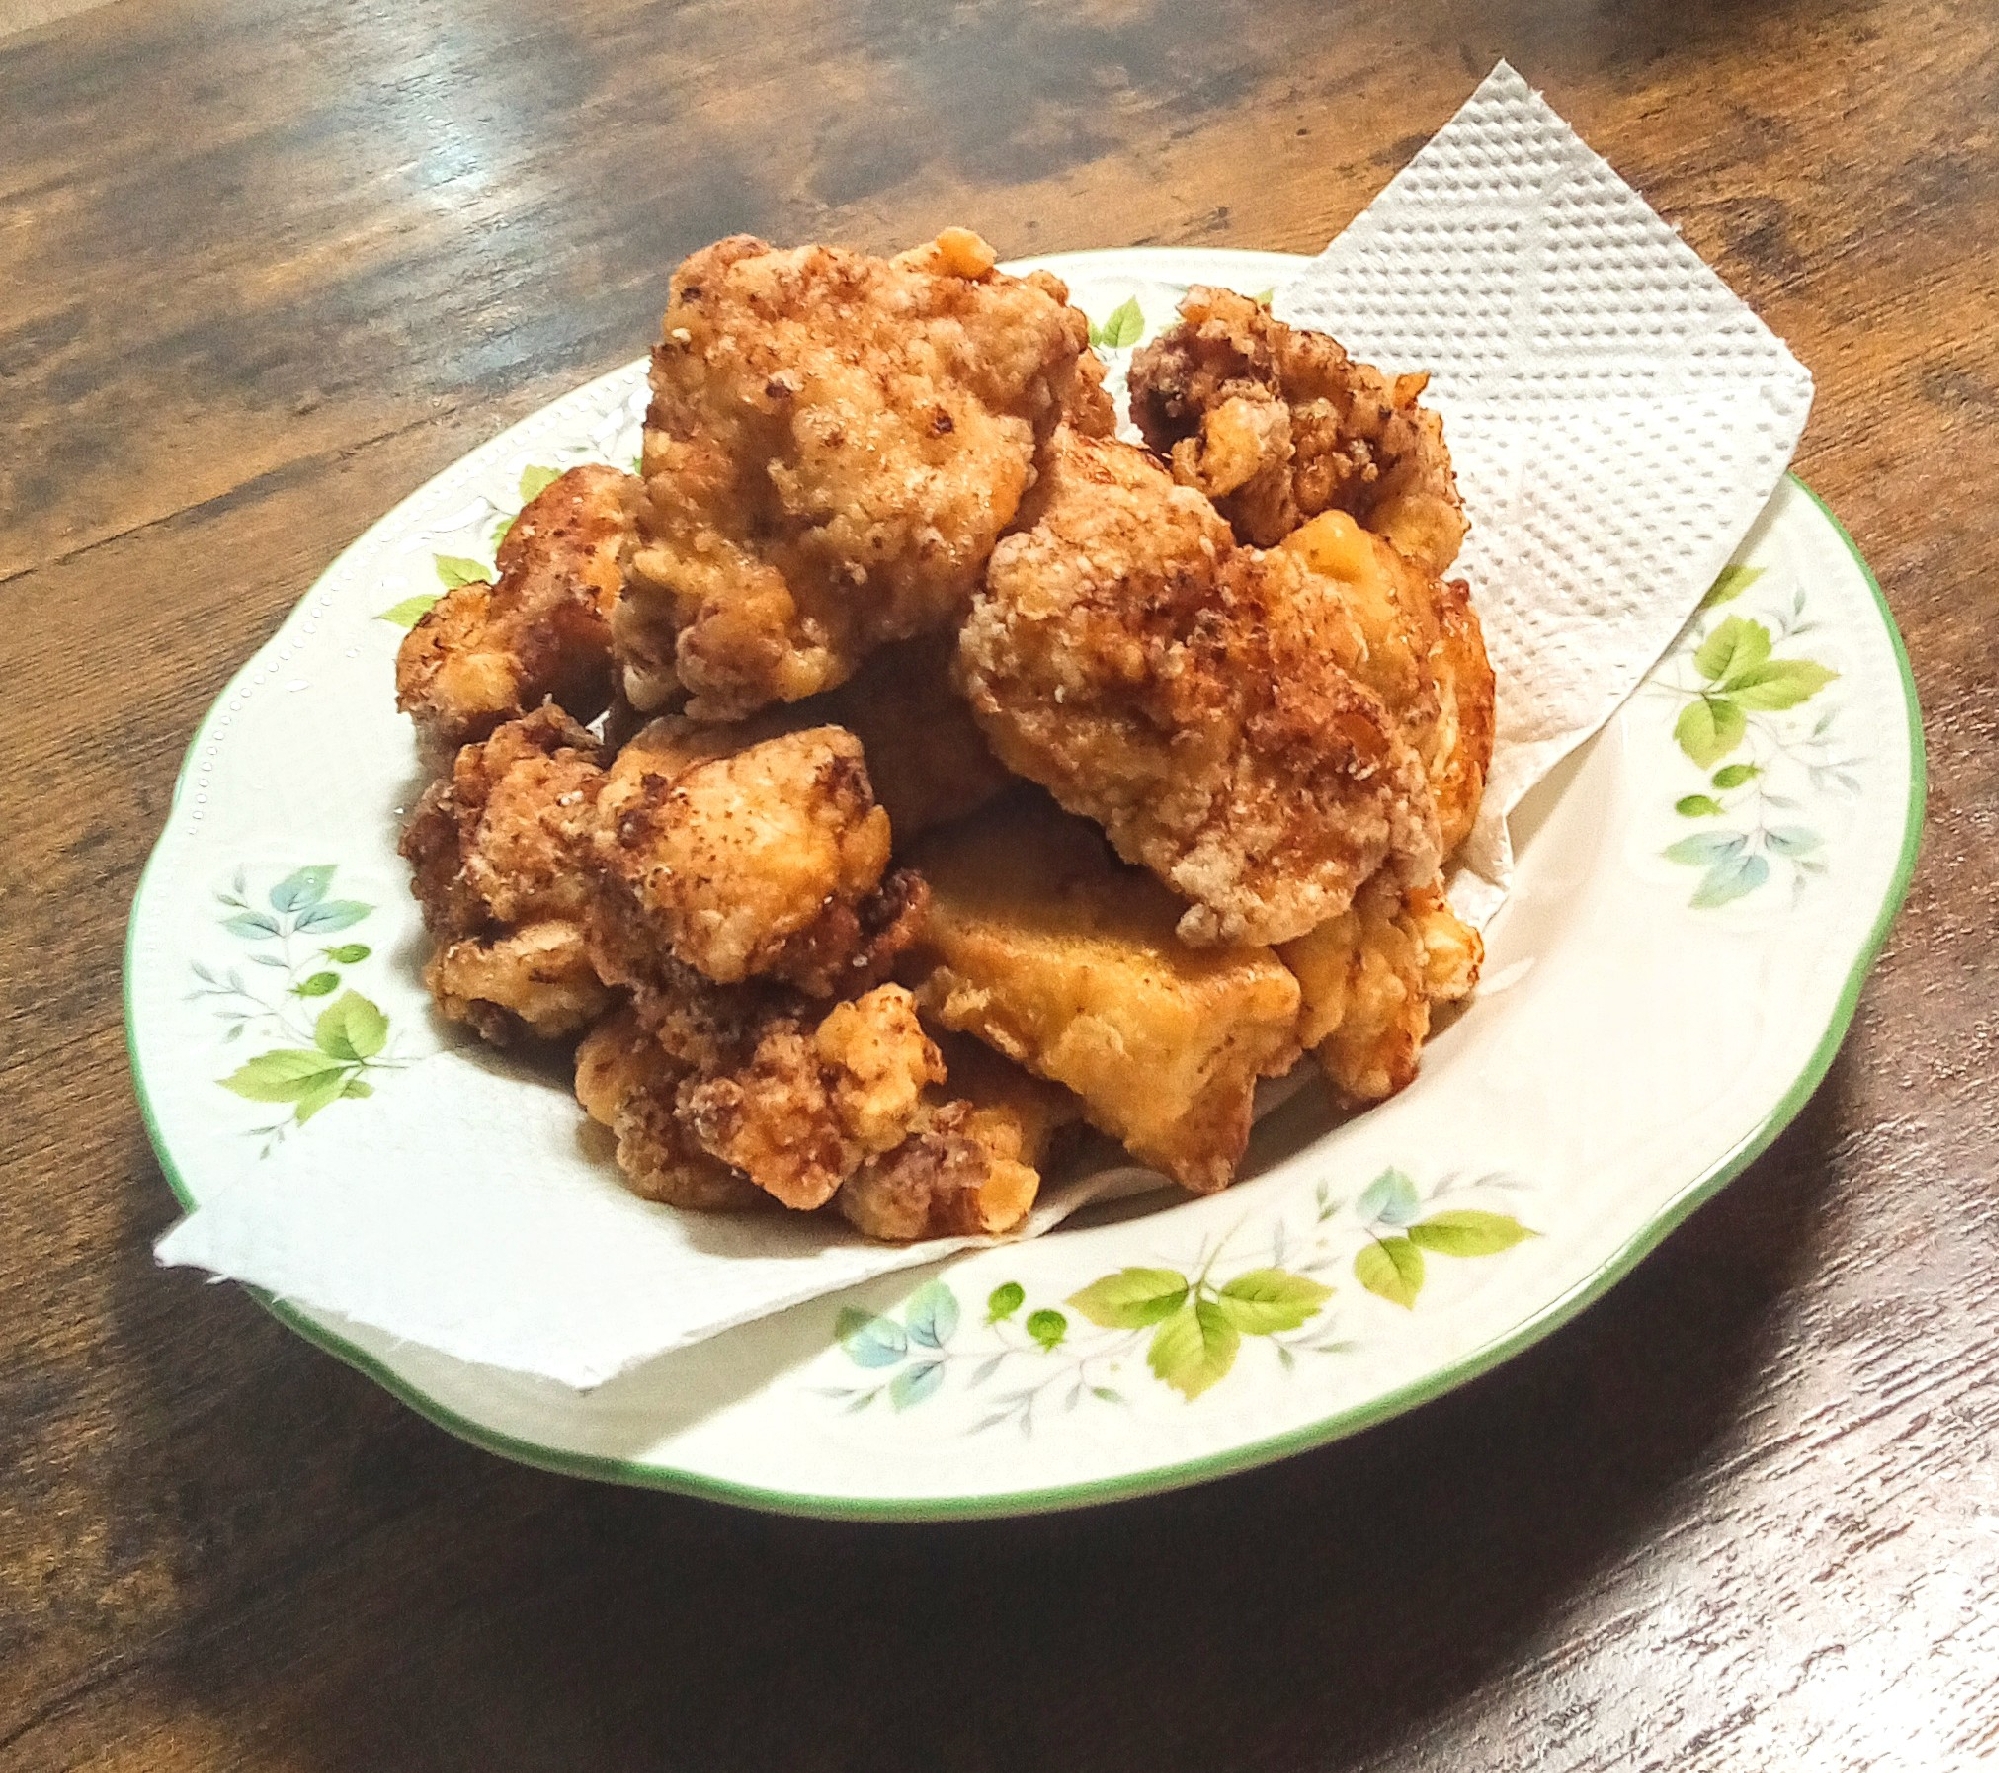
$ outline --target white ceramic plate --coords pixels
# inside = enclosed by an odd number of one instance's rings
[[[1194,1482],[1356,1431],[1465,1381],[1572,1317],[1766,1146],[1824,1075],[1912,868],[1924,799],[1919,712],[1899,639],[1872,577],[1839,526],[1807,490],[1788,480],[1691,628],[1605,731],[1521,809],[1517,891],[1491,931],[1484,985],[1469,1010],[1434,1038],[1411,1090],[1341,1126],[1306,1092],[1259,1127],[1246,1180],[1219,1198],[1128,1203],[1123,1215],[882,1280],[661,1358],[589,1394],[446,1358],[337,1318],[266,1300],[281,1318],[449,1429],[503,1454],[564,1471],[809,1514],[913,1518],[1069,1507]],[[636,457],[643,363],[580,388],[459,462],[383,519],[335,563],[217,702],[196,736],[132,912],[127,955],[127,1032],[153,1144],[184,1204],[243,1162],[247,1143],[311,1135],[299,1112],[366,1113],[359,1090],[319,1103],[250,1101],[221,1087],[284,1028],[310,1041],[310,1013],[355,996],[346,1084],[431,1026],[417,972],[424,943],[393,842],[413,789],[411,737],[390,699],[391,658],[414,600],[485,561],[531,470]],[[1134,297],[1149,330],[1194,280],[1261,292],[1299,264],[1281,255],[1191,250],[1081,254],[1050,262],[1100,323]],[[1723,654],[1744,638],[1786,667],[1780,691],[1730,693]]]

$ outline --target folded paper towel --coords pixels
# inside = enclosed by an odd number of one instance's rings
[[[1393,371],[1429,368],[1473,528],[1458,568],[1470,579],[1499,679],[1499,735],[1484,813],[1451,891],[1461,909],[1482,923],[1502,900],[1512,865],[1505,816],[1563,755],[1598,730],[1670,642],[1776,487],[1810,408],[1811,378],[1675,233],[1502,64],[1460,112],[1314,264],[1275,298],[1279,315],[1333,332],[1358,356]],[[873,1276],[938,1258],[965,1240],[897,1249],[867,1243],[816,1216],[701,1217],[652,1206],[624,1193],[567,1093],[481,1052],[440,1054],[382,1090],[366,1116],[328,1117],[270,1161],[216,1192],[159,1242],[159,1260],[227,1274],[448,1354],[590,1388],[644,1359]],[[1048,1191],[1027,1230],[1043,1231],[1090,1197],[1131,1182],[1122,1170]]]

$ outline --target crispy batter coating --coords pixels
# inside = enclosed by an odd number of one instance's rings
[[[617,1135],[617,1164],[626,1186],[645,1199],[700,1211],[738,1211],[770,1201],[747,1177],[703,1152],[676,1116],[677,1093],[690,1068],[674,1060],[627,1008],[611,1015],[584,1037],[576,1052],[575,1091],[586,1112]]]
[[[1367,885],[1346,913],[1279,951],[1303,992],[1300,1032],[1343,1105],[1357,1107],[1395,1094],[1414,1080],[1434,1004],[1462,999],[1475,987],[1484,952],[1479,932],[1458,920],[1435,886],[1405,891],[1384,878]]]
[[[1084,439],[1064,430],[1053,445],[1037,524],[1001,542],[959,639],[958,680],[1000,760],[1105,827],[1120,855],[1148,867],[1190,901],[1179,934],[1193,943],[1265,943],[1296,938],[1345,908],[1360,884],[1387,860],[1404,880],[1429,879],[1441,858],[1434,802],[1420,762],[1374,694],[1340,663],[1362,657],[1365,643],[1337,590],[1290,553],[1241,550],[1204,498],[1174,480],[1145,452],[1115,441]]]
[[[1467,527],[1437,415],[1418,404],[1427,375],[1393,377],[1352,360],[1332,337],[1279,322],[1259,303],[1225,290],[1196,286],[1181,303],[1182,321],[1136,351],[1128,374],[1133,418],[1150,446],[1170,458],[1176,478],[1210,496],[1244,541],[1268,548],[1321,511],[1345,510],[1439,577],[1455,558]]]
[[[1068,405],[1090,413],[1086,321],[1054,278],[1002,276],[978,237],[955,229],[893,262],[822,245],[782,251],[740,235],[695,252],[674,274],[662,341],[654,353],[638,522],[614,627],[624,689],[634,707],[658,711],[686,693],[688,714],[703,720],[736,719],[774,701],[794,701],[841,683],[875,645],[948,625],[958,617],[1034,475],[1034,454]]]
[[[947,1033],[939,1042],[949,1074],[944,1089],[930,1091],[908,1135],[890,1151],[868,1158],[834,1198],[841,1215],[867,1235],[890,1243],[957,1235],[998,1235],[1018,1225],[1033,1205],[1049,1150],[1062,1130],[1080,1120],[1081,1104],[1071,1092],[1036,1078],[979,1041]]]
[[[589,734],[550,703],[459,750],[450,775],[430,784],[401,835],[400,851],[413,865],[412,891],[439,946],[424,975],[442,1012],[501,1046],[525,1033],[547,1038],[575,1032],[603,1013],[610,999],[588,962],[584,930],[596,796],[602,782],[601,753]]]
[[[863,929],[855,908],[880,884],[891,848],[889,818],[874,802],[859,738],[839,727],[822,726],[742,745],[738,733],[665,716],[631,739],[612,765],[598,801],[596,864],[630,901],[620,932],[663,944],[676,958],[720,982],[735,982],[757,973],[824,979],[858,951]]]
[[[912,856],[932,887],[931,915],[906,968],[926,1013],[945,1027],[975,1035],[1024,1067],[1077,1093],[1091,1122],[1195,1192],[1227,1187],[1248,1140],[1255,1080],[1285,1070],[1297,1055],[1298,984],[1268,947],[1188,949],[1175,934],[1182,907],[1151,875],[1119,865],[1093,827],[1062,814],[1039,795],[1022,795],[928,836]]]
[[[931,827],[964,816],[1009,790],[1014,779],[996,757],[965,702],[950,683],[950,663],[955,654],[955,636],[948,632],[879,648],[850,680],[823,700],[825,717],[853,731],[864,746],[869,777],[898,844],[907,843]]]
[[[681,1083],[677,1099],[680,1122],[710,1155],[747,1173],[756,1184],[793,1209],[823,1206],[868,1157],[899,1145],[917,1119],[925,1087],[944,1081],[944,1065],[921,1027],[911,993],[897,985],[882,985],[856,1000],[841,1001],[815,1023],[797,1015],[775,1015],[763,1023],[747,1062]]]
[[[611,615],[619,596],[621,555],[630,532],[640,483],[634,475],[604,465],[584,465],[563,473],[523,508],[498,549],[496,582],[462,585],[445,594],[402,640],[397,659],[397,706],[413,717],[425,757],[441,770],[454,751],[552,699],[574,717],[587,722],[604,709],[611,693]]]
[[[407,822],[398,850],[414,868],[412,891],[422,906],[426,926],[438,936],[459,937],[481,933],[492,925],[578,912],[584,892],[582,860],[587,855],[603,758],[595,739],[557,707],[545,705],[458,752],[449,775],[428,786]]]
[[[573,922],[549,918],[485,939],[464,939],[441,946],[426,965],[423,977],[441,1011],[450,1019],[465,1022],[492,1044],[506,1046],[524,1032],[543,1039],[576,1033],[604,1013],[611,996],[592,969],[581,929]]]
[[[1380,699],[1422,761],[1435,798],[1442,847],[1447,855],[1466,839],[1476,819],[1493,752],[1495,683],[1465,582],[1443,582],[1341,511],[1328,511],[1300,527],[1279,546],[1336,587],[1352,618],[1361,645],[1358,656],[1340,661]]]

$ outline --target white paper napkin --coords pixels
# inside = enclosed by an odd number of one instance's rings
[[[1811,378],[1690,249],[1502,63],[1455,118],[1275,303],[1283,316],[1330,330],[1359,356],[1389,370],[1429,369],[1473,527],[1458,569],[1470,578],[1500,682],[1498,745],[1483,816],[1451,891],[1461,910],[1483,922],[1502,900],[1512,866],[1505,814],[1567,752],[1601,726],[1672,639],[1775,489],[1810,408]],[[652,1206],[628,1195],[569,1093],[483,1052],[450,1052],[383,1087],[366,1115],[333,1116],[212,1197],[159,1241],[158,1259],[238,1278],[448,1354],[588,1388],[649,1357],[877,1275],[936,1259],[968,1239],[897,1249],[867,1243],[816,1216],[705,1217]],[[1124,1169],[1047,1192],[1027,1230],[1043,1231],[1088,1199],[1146,1181]]]
[[[1602,726],[1670,643],[1775,490],[1799,438],[1813,397],[1811,375],[1663,220],[1502,61],[1455,117],[1273,304],[1280,317],[1331,332],[1357,357],[1391,371],[1428,370],[1472,528],[1454,571],[1469,579],[1499,682],[1494,770],[1450,894],[1460,913],[1483,925],[1503,900],[1513,865],[1506,816],[1561,758]]]

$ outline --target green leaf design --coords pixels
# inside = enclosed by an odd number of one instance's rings
[[[339,1070],[324,1073],[312,1080],[295,1101],[293,1117],[297,1124],[302,1125],[321,1110],[344,1095],[349,1074]]]
[[[1051,1308],[1035,1310],[1027,1319],[1025,1327],[1029,1336],[1045,1351],[1052,1351],[1065,1339],[1069,1323],[1064,1314]]]
[[[1729,860],[1719,861],[1710,868],[1688,901],[1692,908],[1713,908],[1743,897],[1765,883],[1769,877],[1769,864],[1762,855],[1745,854]]]
[[[1400,1169],[1388,1168],[1375,1178],[1355,1201],[1355,1212],[1364,1221],[1377,1221],[1395,1226],[1407,1225],[1421,1209],[1414,1182]]]
[[[1216,1302],[1197,1298],[1158,1325],[1146,1358],[1156,1376],[1191,1401],[1230,1372],[1239,1350],[1241,1334]]]
[[[562,471],[553,467],[541,466],[529,466],[523,470],[519,480],[519,494],[523,504],[530,502],[561,476]]]
[[[1781,711],[1797,705],[1810,698],[1838,676],[1837,672],[1807,660],[1770,660],[1735,675],[1726,686],[1742,708],[1763,712]]]
[[[333,865],[310,865],[297,868],[269,891],[269,904],[282,915],[304,911],[317,904],[323,899],[335,871]]]
[[[368,958],[371,950],[366,944],[352,943],[323,948],[322,953],[327,959],[335,963],[344,965],[355,964]]]
[[[1454,1257],[1466,1258],[1496,1254],[1538,1234],[1509,1215],[1470,1209],[1453,1209],[1434,1215],[1411,1226],[1407,1236],[1422,1250]]]
[[[1010,1318],[1024,1302],[1026,1296],[1024,1287],[1019,1282],[1009,1281],[995,1288],[988,1297],[986,1323],[991,1324]]]
[[[1724,568],[1703,598],[1699,608],[1705,610],[1738,597],[1763,576],[1765,568],[1731,565]]]
[[[890,1319],[851,1306],[841,1307],[836,1320],[836,1338],[850,1358],[865,1369],[894,1365],[907,1353],[907,1341],[902,1327]]]
[[[1716,800],[1706,794],[1690,794],[1679,799],[1675,804],[1675,812],[1686,817],[1701,817],[1719,815],[1725,810]]]
[[[1711,831],[1700,833],[1680,840],[1663,851],[1664,858],[1680,865],[1705,866],[1726,860],[1741,853],[1746,847],[1747,838],[1735,833]]]
[[[1253,294],[1250,298],[1253,302],[1267,309],[1271,307],[1274,297],[1274,286]]]
[[[1757,766],[1749,764],[1737,764],[1726,766],[1715,772],[1711,780],[1713,787],[1722,790],[1731,790],[1752,780],[1761,773]]]
[[[268,914],[260,911],[245,911],[223,920],[223,927],[234,935],[247,939],[254,940],[281,935],[281,928],[277,921]]]
[[[1123,348],[1137,343],[1144,330],[1143,316],[1135,296],[1131,296],[1114,309],[1101,326],[1091,324],[1090,341],[1093,345],[1110,348]]]
[[[433,557],[437,575],[447,589],[455,589],[471,583],[490,582],[492,569],[479,561],[466,557],[437,554]]]
[[[314,1028],[314,1041],[320,1051],[344,1062],[362,1062],[381,1052],[387,1036],[387,1018],[369,999],[350,989],[319,1015]]]
[[[1718,683],[1724,690],[1742,673],[1762,664],[1771,654],[1771,635],[1761,622],[1739,617],[1729,617],[1720,622],[1701,644],[1694,654],[1694,666],[1702,677]]]
[[[369,904],[350,900],[325,900],[309,909],[299,916],[295,927],[302,933],[323,934],[333,933],[357,923],[369,915],[373,907]]]
[[[1736,701],[1723,696],[1703,695],[1689,704],[1675,724],[1675,737],[1684,752],[1699,766],[1705,769],[1717,763],[1746,737],[1747,723],[1744,711]]]
[[[1309,1278],[1275,1268],[1265,1268],[1236,1277],[1219,1290],[1216,1305],[1235,1328],[1244,1335],[1266,1335],[1296,1329],[1313,1317],[1331,1294],[1330,1288]]]
[[[1099,1327],[1118,1329],[1144,1328],[1164,1320],[1182,1307],[1190,1285],[1181,1273],[1163,1269],[1131,1267],[1102,1278],[1069,1297],[1067,1302]]]
[[[912,1298],[905,1314],[908,1338],[911,1342],[935,1349],[942,1348],[957,1328],[960,1312],[957,1300],[949,1287],[941,1280],[934,1279],[925,1284]]]
[[[379,614],[376,618],[405,629],[412,629],[441,599],[441,593],[420,593],[404,599]]]
[[[344,1062],[317,1050],[280,1048],[251,1059],[228,1077],[218,1080],[223,1087],[248,1100],[267,1102],[296,1102],[323,1076],[339,1077],[345,1072]]]
[[[327,995],[337,988],[340,982],[337,974],[329,971],[323,971],[311,975],[294,987],[294,995],[303,998],[313,998]]]
[[[900,1411],[920,1403],[933,1394],[941,1385],[945,1370],[942,1361],[928,1361],[905,1368],[889,1385],[889,1398],[893,1410]]]
[[[349,1077],[341,1093],[344,1098],[365,1098],[373,1095],[373,1086],[356,1073]]]
[[[1361,1249],[1355,1258],[1354,1269],[1356,1279],[1367,1290],[1406,1309],[1412,1309],[1424,1281],[1424,1260],[1420,1248],[1407,1236],[1398,1235],[1386,1239],[1372,1241]]]

